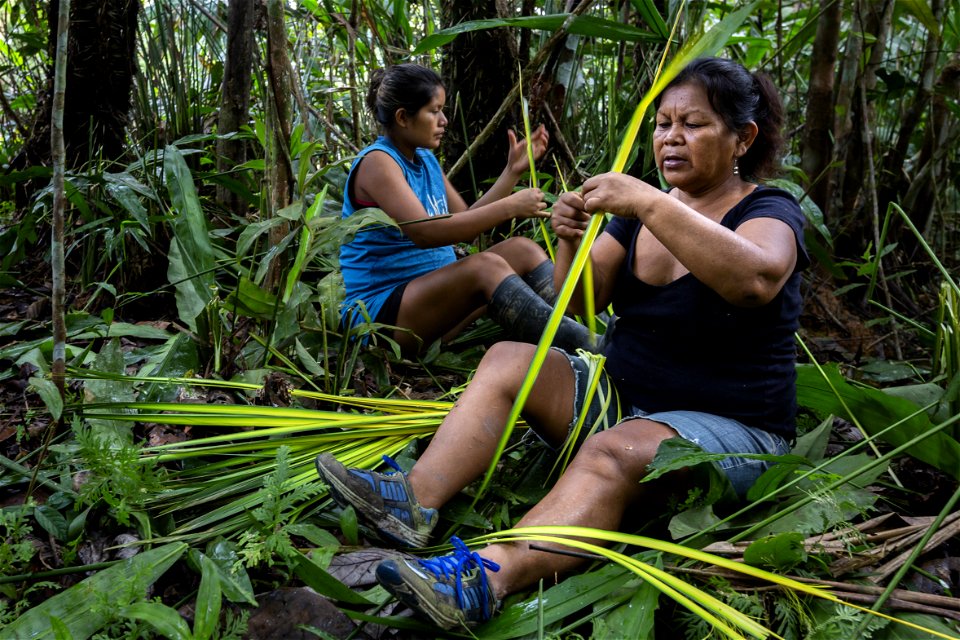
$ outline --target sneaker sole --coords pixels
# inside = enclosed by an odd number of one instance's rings
[[[358,516],[378,531],[381,535],[397,545],[414,548],[427,546],[429,536],[416,531],[394,516],[384,513],[383,499],[367,483],[362,483],[363,495],[357,493],[349,486],[347,481],[352,479],[347,469],[330,454],[322,454],[317,457],[315,464],[319,476],[327,484],[331,497],[343,508],[353,506]],[[383,514],[380,518],[371,517],[365,513],[364,509]],[[329,467],[323,466],[328,460],[332,461]]]
[[[417,590],[404,580],[397,565],[406,560],[398,559],[381,563],[377,568],[376,575],[379,583],[390,593],[408,607],[421,612],[431,619],[437,626],[448,630],[458,627],[467,627],[466,621],[462,616],[450,617],[448,613],[436,607],[432,598],[426,597],[421,597]],[[394,567],[385,566],[393,563]]]

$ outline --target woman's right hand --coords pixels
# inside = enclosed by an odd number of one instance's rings
[[[577,241],[581,238],[589,223],[591,216],[585,210],[583,198],[579,192],[564,192],[554,205],[552,210],[551,225],[558,238],[569,241]]]
[[[524,219],[536,217],[541,218],[550,217],[550,213],[546,212],[547,204],[544,199],[543,192],[538,188],[529,188],[513,193],[505,199],[509,204],[511,217],[520,219]]]

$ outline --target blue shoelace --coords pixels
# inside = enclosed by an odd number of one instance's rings
[[[464,571],[468,571],[475,566],[479,568],[481,595],[482,614],[484,619],[489,619],[488,604],[488,586],[486,574],[486,569],[496,572],[501,568],[498,564],[473,552],[456,536],[452,536],[450,541],[454,549],[453,554],[427,559],[422,559],[418,562],[438,578],[448,579],[456,576],[457,599],[458,605],[462,610],[468,606],[464,597],[462,580]]]
[[[404,472],[400,465],[390,457],[384,454],[382,457],[383,461],[390,467],[395,470],[396,473],[404,474]]]

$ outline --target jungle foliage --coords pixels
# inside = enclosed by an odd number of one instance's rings
[[[338,245],[369,225],[391,223],[382,212],[338,220],[346,169],[376,129],[362,105],[367,76],[375,67],[413,59],[440,69],[447,83],[450,130],[440,155],[454,182],[471,199],[502,169],[505,130],[543,121],[551,133],[551,152],[529,176],[552,198],[592,174],[616,168],[657,183],[650,147],[651,114],[636,109],[655,89],[662,65],[694,50],[730,56],[774,77],[788,111],[786,170],[776,183],[797,195],[808,218],[807,244],[816,263],[805,278],[806,311],[798,334],[800,438],[737,504],[705,453],[676,443],[660,450],[652,475],[688,466],[703,474],[702,490],[623,533],[591,532],[610,547],[582,546],[595,559],[582,573],[510,598],[499,616],[475,632],[481,638],[688,637],[885,638],[958,637],[960,418],[960,206],[960,7],[956,0],[756,0],[739,3],[673,0],[566,1],[221,0],[0,0],[0,282],[0,375],[4,406],[0,428],[0,635],[19,638],[242,637],[266,591],[307,585],[326,598],[354,637],[436,633],[405,618],[369,575],[376,556],[353,513],[336,510],[312,470],[315,455],[328,450],[350,466],[374,466],[387,454],[409,467],[460,392],[498,329],[483,320],[451,344],[433,344],[415,361],[403,359],[385,327],[370,322],[348,335],[339,325]],[[510,529],[560,471],[519,421],[491,480],[469,488],[441,511],[442,529],[468,540],[569,538],[584,532],[560,528],[521,532]],[[522,224],[496,230],[462,250],[471,252],[505,235],[524,234],[550,247],[546,226]],[[55,82],[60,7],[70,10],[61,81]],[[59,350],[53,335],[57,281],[63,282],[65,340]],[[345,638],[311,623],[301,633]],[[61,214],[63,243],[49,241]],[[66,172],[62,195],[56,190],[56,169]],[[62,123],[62,150],[49,142]],[[55,87],[65,89],[59,120]]]

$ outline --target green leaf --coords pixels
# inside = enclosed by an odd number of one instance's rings
[[[501,18],[467,21],[448,28],[437,31],[421,40],[412,55],[417,55],[444,46],[456,38],[459,34],[503,27],[511,27],[555,31],[561,28],[568,19],[567,32],[572,35],[586,36],[610,40],[616,42],[662,42],[662,37],[617,21],[607,20],[593,16],[573,16],[568,13],[540,16],[527,16],[511,18]]]
[[[669,30],[663,18],[660,14],[653,0],[631,0],[634,7],[640,15],[644,23],[650,26],[656,35],[665,40],[669,37]]]
[[[65,541],[67,538],[68,526],[65,517],[57,510],[47,505],[39,505],[34,510],[34,515],[38,523],[49,533],[59,541]]]
[[[339,517],[340,528],[348,542],[353,545],[357,545],[359,538],[359,528],[357,514],[351,505],[340,512]]]
[[[171,241],[169,254],[168,281],[175,286],[177,304],[180,318],[192,331],[196,329],[195,319],[212,297],[215,284],[213,273],[215,267],[214,252],[210,240],[206,222],[193,181],[193,177],[180,151],[175,146],[169,145],[164,150],[164,172],[166,183],[176,215],[172,216],[170,225],[174,235]]]
[[[222,601],[219,572],[217,565],[209,557],[201,555],[200,559],[201,569],[201,580],[196,600],[193,636],[196,640],[207,640],[212,637],[219,624],[219,619]]]
[[[658,608],[660,592],[657,588],[648,582],[642,581],[634,590],[628,600],[605,615],[594,620],[594,638],[604,638],[645,639],[653,637],[655,614]]]
[[[936,35],[940,35],[940,27],[932,11],[929,0],[898,0],[897,7],[905,10],[918,19],[931,34]]]
[[[188,545],[177,542],[158,547],[141,553],[101,571],[23,613],[20,617],[3,630],[7,637],[39,639],[55,638],[50,623],[51,618],[59,618],[68,629],[74,640],[85,640],[102,628],[116,613],[105,606],[93,606],[99,603],[115,603],[130,596],[144,598],[149,585],[153,584],[171,566],[181,557]]]
[[[292,535],[296,535],[304,538],[318,547],[333,549],[338,549],[340,544],[336,537],[329,531],[309,523],[295,523],[286,527],[287,532]]]
[[[50,414],[53,421],[59,420],[62,414],[63,408],[63,400],[59,390],[53,381],[45,378],[35,377],[29,379],[30,384],[42,399]]]
[[[789,532],[765,537],[752,542],[744,551],[744,561],[753,566],[772,569],[778,571],[787,571],[807,560],[807,554],[803,544],[804,534],[797,532]]]
[[[205,555],[194,549],[190,550],[191,558],[202,570],[204,557],[209,558],[213,563],[220,581],[220,588],[223,594],[232,602],[245,602],[253,606],[257,605],[251,581],[246,571],[241,564],[233,544],[224,540],[217,540],[208,544]]]
[[[537,632],[538,621],[536,615],[530,615],[531,607],[543,607],[543,625],[547,627],[580,610],[588,607],[619,589],[634,576],[627,570],[620,566],[611,564],[594,571],[573,576],[543,592],[542,602],[536,603],[536,595],[531,599],[513,603],[505,607],[501,614],[476,629],[476,636],[487,640],[503,640],[523,637]]]
[[[322,595],[335,600],[351,604],[370,606],[371,602],[345,585],[334,577],[304,554],[296,552],[294,563],[294,573],[306,584]]]
[[[181,615],[174,609],[166,605],[156,602],[139,602],[119,608],[118,615],[123,618],[142,621],[148,624],[163,637],[172,640],[193,640],[188,625]]]
[[[898,428],[886,432],[881,438],[896,447],[918,436],[926,436],[923,440],[911,446],[907,451],[911,455],[937,468],[955,478],[960,478],[960,443],[942,431],[935,431],[928,415],[912,402],[886,394],[880,390],[852,385],[841,375],[836,365],[821,366],[822,375],[814,365],[798,365],[797,393],[799,404],[823,415],[832,414],[850,420],[856,420],[870,434],[874,434],[897,422],[903,421]]]

